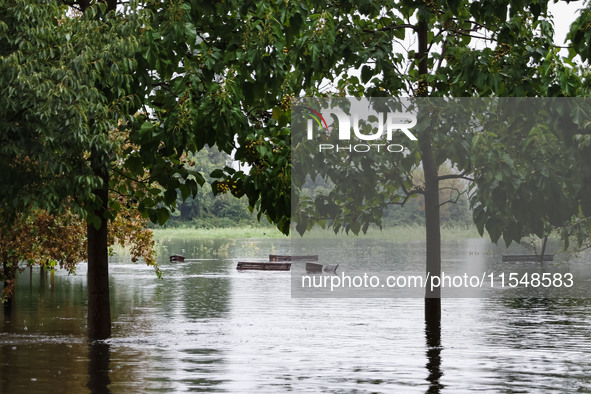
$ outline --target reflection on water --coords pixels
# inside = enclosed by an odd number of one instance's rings
[[[0,326],[0,393],[58,392],[64,393],[103,392],[119,393],[212,391],[233,392],[387,392],[452,393],[472,391],[495,392],[591,392],[591,361],[588,356],[591,345],[591,306],[589,300],[535,299],[442,299],[441,321],[425,319],[423,299],[319,299],[291,298],[290,275],[284,272],[236,272],[235,267],[238,258],[263,259],[269,254],[288,254],[289,240],[262,240],[198,241],[168,240],[162,245],[161,262],[165,278],[159,281],[145,265],[131,263],[126,256],[116,256],[111,263],[113,338],[104,342],[89,343],[85,340],[86,306],[85,265],[80,265],[77,276],[24,271],[19,278],[16,305]],[[449,259],[455,254],[465,259],[466,244],[449,242],[444,248]],[[180,252],[196,261],[169,264],[166,256]],[[400,244],[400,254],[422,249],[421,244]]]
[[[88,348],[89,348],[88,355],[88,373],[89,377],[87,387],[92,393],[111,393],[109,386],[111,382],[109,375],[110,353],[110,344],[100,341],[95,342],[89,343]]]
[[[433,394],[440,393],[443,386],[441,382],[441,378],[443,374],[441,367],[441,353],[442,349],[441,338],[441,300],[437,299],[425,299],[425,327],[426,349],[427,362],[426,366],[428,371],[427,381],[429,382],[429,386],[427,393]]]

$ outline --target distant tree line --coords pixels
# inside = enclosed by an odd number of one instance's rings
[[[257,219],[257,215],[250,210],[247,198],[236,198],[230,194],[222,193],[215,194],[211,185],[216,181],[210,175],[215,169],[234,166],[238,167],[238,163],[234,162],[230,155],[215,148],[205,147],[204,149],[188,157],[188,165],[192,171],[198,171],[206,181],[196,195],[183,199],[179,192],[177,199],[177,209],[171,213],[170,219],[162,227],[169,228],[180,227],[203,228],[219,228],[249,226],[272,226],[263,216],[261,223]]]
[[[442,180],[439,188],[440,212],[441,223],[442,227],[455,227],[474,226],[468,193],[469,183],[462,179],[452,179]],[[381,224],[384,228],[399,226],[425,226],[425,201],[423,195],[418,194],[407,200],[403,205],[395,203],[386,205],[381,211]],[[315,180],[307,179],[301,190],[301,194],[312,198],[323,195],[328,195],[335,186],[330,180],[326,180],[318,176]],[[413,175],[416,184],[424,184],[424,175],[422,171],[416,170]],[[452,174],[454,170],[447,164],[443,164],[439,170],[441,174]]]

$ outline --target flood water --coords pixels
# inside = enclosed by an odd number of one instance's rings
[[[165,240],[159,252],[164,279],[158,280],[151,269],[140,263],[131,263],[126,255],[113,256],[111,266],[113,338],[93,344],[86,341],[86,293],[85,264],[80,265],[76,277],[59,271],[53,274],[27,269],[19,276],[16,303],[11,315],[4,317],[0,333],[0,393],[77,393],[90,392],[135,393],[153,392],[176,393],[195,391],[243,393],[316,392],[351,393],[379,392],[390,393],[534,392],[547,393],[591,392],[591,301],[587,299],[442,299],[441,332],[425,334],[424,299],[410,298],[321,299],[291,298],[290,272],[235,271],[238,259],[266,259],[269,254],[289,254],[290,240],[264,239],[238,240]],[[487,244],[480,242],[471,249],[463,241],[444,244],[444,263],[454,258],[468,259],[486,254]],[[167,255],[181,253],[195,261],[170,264]],[[414,243],[412,249],[425,246]]]

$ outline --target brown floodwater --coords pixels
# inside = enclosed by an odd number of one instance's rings
[[[175,393],[199,391],[242,393],[317,392],[347,393],[358,392],[444,393],[481,392],[591,392],[591,303],[589,299],[489,298],[442,299],[441,329],[434,340],[426,330],[422,298],[291,298],[290,272],[235,271],[238,259],[264,259],[269,254],[289,254],[290,240],[164,240],[160,252],[164,279],[158,280],[151,269],[120,253],[111,260],[111,283],[113,338],[92,344],[86,341],[86,294],[85,265],[81,263],[76,276],[62,272],[48,273],[26,269],[18,278],[16,303],[11,313],[4,316],[0,326],[0,393],[74,393],[93,392],[134,393],[154,392]],[[460,255],[459,264],[479,259],[491,259],[488,243],[463,241],[444,244],[444,265]],[[424,243],[394,245],[392,256],[408,255],[408,250],[422,250]],[[166,256],[179,252],[195,260],[171,264]]]

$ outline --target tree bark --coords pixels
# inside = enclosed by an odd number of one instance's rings
[[[433,154],[432,141],[428,129],[419,144],[421,153],[425,182],[424,198],[425,202],[426,248],[426,274],[429,279],[435,276],[441,277],[441,250],[440,227],[439,196],[439,188],[438,167]],[[428,74],[428,26],[426,20],[420,20],[417,25],[418,42],[419,78],[417,96],[428,97],[428,88],[425,76]],[[427,327],[434,329],[440,326],[441,315],[440,288],[433,288],[428,284],[425,295],[425,316]]]
[[[430,141],[421,144],[422,161],[425,179],[425,190],[424,194],[425,200],[426,245],[426,273],[429,277],[441,275],[441,253],[440,230],[438,173],[436,164],[434,159]],[[440,298],[440,288],[436,287],[432,291],[429,286],[426,292],[426,298]]]
[[[547,243],[548,236],[545,236],[543,240],[541,251],[540,255],[539,260],[540,263],[544,261],[544,257]]]
[[[6,260],[3,263],[3,272],[5,280],[3,285],[5,290],[11,286],[15,286],[14,282],[12,285],[9,281],[14,279],[15,276],[14,271],[9,265]],[[14,287],[8,295],[7,298],[3,304],[4,312],[6,321],[9,321],[12,314],[12,310],[14,301]]]
[[[4,284],[4,291],[9,294],[5,294],[7,298],[4,304],[11,306],[14,302],[16,286],[15,282],[17,269],[16,268],[18,263],[10,262],[4,256],[3,266]]]
[[[99,176],[103,179],[103,187],[94,191],[96,197],[100,199],[102,205],[96,209],[95,214],[100,218],[101,226],[97,228],[92,224],[87,222],[88,252],[88,271],[87,275],[88,297],[88,315],[87,319],[89,339],[96,340],[109,338],[111,334],[111,326],[110,305],[107,236],[107,226],[108,190],[109,174],[104,171],[97,171]]]

